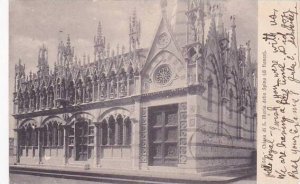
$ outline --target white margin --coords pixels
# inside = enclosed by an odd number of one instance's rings
[[[9,134],[8,136],[9,130],[9,102],[8,98],[9,88],[8,81],[9,83],[8,74],[8,59],[9,53],[8,51],[9,47],[8,43],[9,37],[9,33],[8,35],[9,29],[8,25],[9,0],[0,0],[0,57],[0,87],[1,85],[0,94],[1,103],[0,114],[1,119],[0,138],[0,144],[1,148],[0,155],[0,183],[3,184],[9,183],[9,155],[8,157],[9,149]]]

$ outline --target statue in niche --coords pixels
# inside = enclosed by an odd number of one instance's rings
[[[61,85],[61,90],[60,88],[61,92],[61,96],[59,97],[64,98],[65,98],[66,91],[65,89],[65,85],[64,81]]]
[[[61,88],[60,90],[61,87],[59,83],[57,86],[57,93],[56,91],[57,98],[60,98],[60,94]]]
[[[44,88],[41,94],[41,98],[42,104],[41,103],[42,107],[46,107],[47,102],[47,98],[46,89]]]
[[[29,108],[29,98],[28,93],[26,90],[24,96],[24,102],[26,110],[27,109]]]
[[[19,92],[18,97],[18,102],[19,108],[18,106],[20,112],[21,111],[23,110],[23,96],[21,92]]]
[[[39,97],[40,93],[38,88],[36,92],[36,93],[35,97],[36,95],[36,109],[39,109],[40,107],[40,95]]]
[[[35,96],[35,92],[32,88],[31,92],[30,101],[30,106],[32,110],[35,110],[36,106],[36,100]]]
[[[126,96],[127,84],[126,78],[126,74],[124,72],[122,75],[121,73],[120,84],[120,90],[121,96]]]
[[[222,96],[223,98],[227,98],[228,96],[227,97],[228,93],[228,79],[225,77],[222,84]]]
[[[51,109],[54,105],[54,95],[53,88],[50,88],[49,93],[49,103],[48,105]]]
[[[82,103],[82,94],[83,96],[82,91],[82,85],[79,81],[79,83],[77,83],[77,101],[78,103]]]
[[[75,96],[74,89],[73,85],[70,85],[68,91],[69,100],[71,104],[74,104],[75,100]]]
[[[100,91],[101,97],[105,97],[106,93],[106,83],[105,79],[101,79],[100,84]]]
[[[88,102],[92,100],[92,87],[93,87],[91,82],[90,79],[87,83],[86,88],[86,99]]]
[[[111,97],[114,97],[116,93],[115,94],[116,90],[116,85],[117,87],[116,78],[114,77],[112,77],[110,83],[110,91]]]

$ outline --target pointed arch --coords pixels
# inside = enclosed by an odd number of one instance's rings
[[[111,145],[115,145],[116,141],[115,143],[116,126],[116,121],[114,117],[114,116],[111,115],[108,120],[108,144]]]
[[[108,119],[111,115],[115,117],[116,120],[116,115],[120,115],[119,114],[123,116],[123,120],[124,119],[127,117],[131,117],[131,113],[128,109],[121,107],[113,107],[115,108],[111,108],[105,111],[98,116],[97,121],[97,122],[101,122],[105,119],[107,119],[108,121]]]

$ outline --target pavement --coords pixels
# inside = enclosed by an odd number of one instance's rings
[[[43,166],[15,165],[11,165],[10,168],[14,177],[15,172],[22,175],[27,172],[27,174],[35,175],[35,180],[39,180],[41,174],[45,177],[40,178],[41,179],[49,178],[50,181],[51,176],[55,176],[57,178],[65,178],[76,179],[85,178],[85,180],[99,180],[95,183],[99,183],[99,181],[105,181],[116,180],[121,182],[113,182],[116,183],[124,183],[120,181],[128,181],[125,183],[142,183],[145,181],[159,181],[156,183],[171,183],[175,182],[182,183],[196,183],[227,183],[231,181],[238,181],[236,182],[232,182],[232,184],[249,184],[255,183],[255,178],[252,178],[249,176],[253,176],[253,173],[245,173],[238,176],[234,175],[230,176],[201,176],[197,174],[186,174],[168,173],[154,172],[135,170],[121,170],[103,169],[99,168],[86,170],[80,167],[69,167],[63,166],[59,167],[55,166]],[[242,183],[239,180],[246,178],[246,177],[250,177],[250,178]],[[55,180],[51,182],[41,182],[44,183],[54,183],[58,181]],[[27,181],[25,178],[21,183]],[[12,178],[12,183],[15,180]],[[28,183],[33,184],[32,181]]]
[[[50,184],[64,184],[68,183],[69,184],[112,184],[107,182],[90,181],[86,181],[71,179],[57,178],[51,177],[37,176],[18,174],[10,174],[9,178],[10,180],[10,184],[43,184],[41,183]],[[247,178],[237,181],[228,184],[256,184],[256,176],[252,176],[252,177]]]

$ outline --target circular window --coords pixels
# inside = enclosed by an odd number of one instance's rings
[[[171,40],[169,35],[165,32],[163,32],[163,33],[159,35],[158,40],[158,42],[157,43],[159,48],[164,48],[168,46],[170,42],[170,40]]]
[[[169,66],[167,65],[163,65],[156,69],[156,70],[154,74],[154,81],[159,84],[163,85],[167,84],[170,80],[172,75],[172,72]]]

